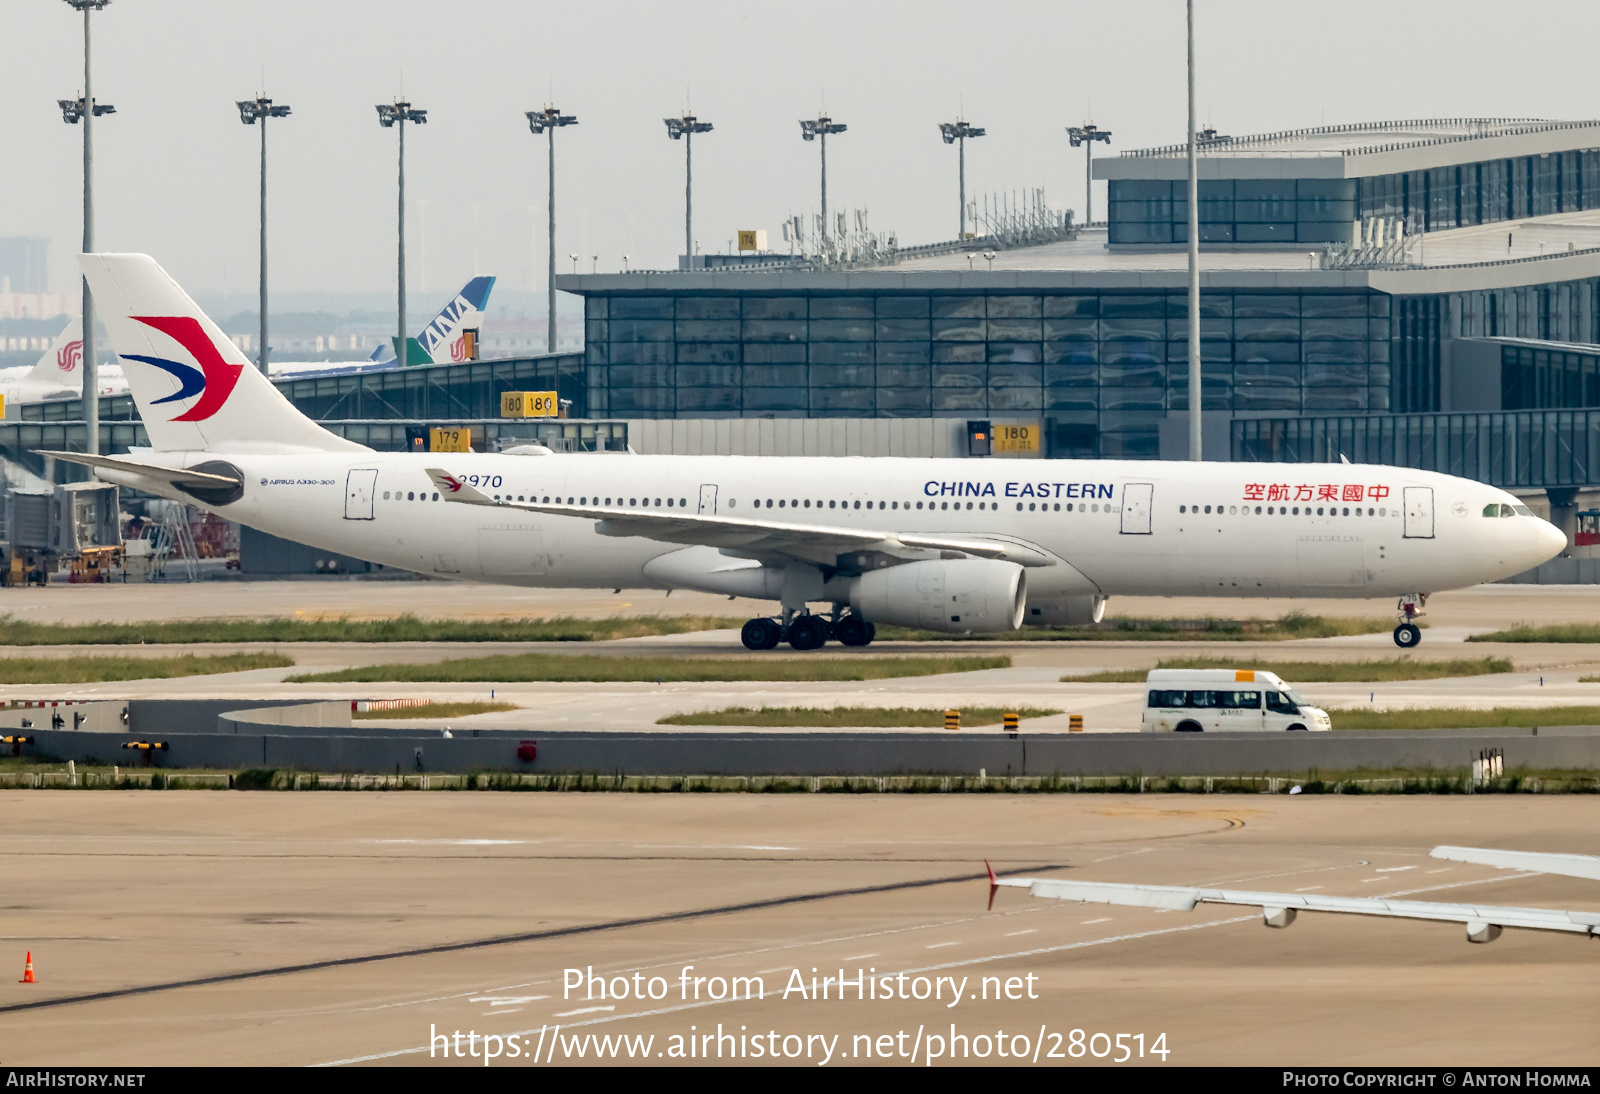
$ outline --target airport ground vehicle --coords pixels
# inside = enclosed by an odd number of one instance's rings
[[[1146,704],[1141,727],[1142,732],[1269,731],[1330,731],[1331,722],[1326,712],[1309,704],[1293,687],[1271,672],[1260,670],[1152,670],[1147,677]]]

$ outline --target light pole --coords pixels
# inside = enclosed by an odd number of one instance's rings
[[[848,128],[845,124],[835,122],[825,113],[814,120],[800,120],[803,140],[812,141],[820,138],[821,160],[821,213],[823,244],[827,243],[830,231],[827,214],[826,149],[826,135],[842,133]]]
[[[237,102],[243,124],[250,125],[260,123],[261,148],[260,159],[260,205],[259,336],[258,367],[264,375],[269,373],[268,359],[268,264],[267,221],[267,167],[266,120],[270,117],[278,118],[290,116],[291,108],[286,105],[274,105],[271,99],[258,94],[257,99]]]
[[[692,135],[713,131],[712,123],[701,121],[686,111],[681,117],[664,119],[669,138],[675,140],[684,139],[686,154],[686,189],[685,242],[686,268],[692,268],[693,246],[692,219]]]
[[[960,211],[957,240],[965,238],[966,209],[964,179],[964,139],[984,136],[986,132],[985,128],[971,126],[959,117],[955,123],[940,123],[939,128],[945,144],[957,143],[959,150],[959,191]]]
[[[406,122],[421,125],[427,122],[427,111],[413,107],[408,101],[398,99],[392,104],[376,104],[380,125],[386,128],[393,127],[398,129],[398,311],[397,336],[395,346],[398,366],[404,368],[408,365],[407,342],[407,319],[405,237],[404,133]]]
[[[92,94],[90,16],[92,11],[103,9],[111,0],[65,0],[69,5],[83,15],[84,41],[84,67],[83,96],[77,100],[57,100],[67,124],[83,124],[83,253],[93,253],[92,122],[95,117],[115,113],[115,106],[96,103]],[[85,452],[92,455],[98,454],[99,415],[97,369],[94,330],[93,303],[87,279],[82,281],[82,398],[86,427]]]
[[[534,135],[546,134],[548,141],[548,231],[549,255],[547,285],[548,297],[548,352],[554,354],[557,348],[555,270],[555,209],[554,192],[555,177],[554,170],[554,133],[557,128],[577,124],[577,116],[563,115],[555,106],[548,106],[541,111],[526,111],[531,131]]]
[[[1199,303],[1198,220],[1195,84],[1194,1],[1187,0],[1188,134],[1187,157],[1188,329],[1189,416],[1189,455],[1192,462],[1203,459],[1202,433],[1202,382]]]
[[[1094,142],[1101,141],[1110,144],[1112,132],[1100,130],[1094,123],[1087,122],[1081,127],[1067,127],[1071,147],[1085,146],[1086,152],[1086,169],[1085,225],[1092,223],[1092,151]]]

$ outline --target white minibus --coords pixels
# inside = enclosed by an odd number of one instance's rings
[[[1142,732],[1265,731],[1328,731],[1332,726],[1326,711],[1310,705],[1295,689],[1270,672],[1258,670],[1211,670],[1151,670],[1147,679],[1146,703],[1141,726]]]

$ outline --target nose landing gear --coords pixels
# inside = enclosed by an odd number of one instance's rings
[[[1400,621],[1393,632],[1393,639],[1396,645],[1404,650],[1416,647],[1421,642],[1421,632],[1414,620],[1423,613],[1428,594],[1406,594],[1400,598],[1397,605]]]

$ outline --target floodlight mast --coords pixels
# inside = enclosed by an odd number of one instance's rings
[[[259,95],[255,100],[237,101],[242,123],[248,125],[260,124],[261,148],[260,156],[259,333],[258,368],[265,375],[269,373],[268,354],[268,254],[267,231],[267,172],[266,119],[270,117],[288,117],[292,109],[286,105],[274,105],[270,98]]]
[[[692,134],[710,132],[713,128],[712,123],[701,121],[686,111],[681,117],[664,119],[669,138],[675,140],[684,139],[686,154],[686,193],[685,251],[687,268],[693,268],[692,197]]]
[[[1082,127],[1067,127],[1071,147],[1083,145],[1086,151],[1086,172],[1085,215],[1084,222],[1086,226],[1092,222],[1092,154],[1094,142],[1101,141],[1109,145],[1112,135],[1111,131],[1101,130],[1091,122],[1086,122]]]
[[[78,100],[57,100],[67,124],[83,124],[83,253],[93,253],[92,123],[94,118],[116,112],[114,106],[96,104],[92,94],[90,16],[92,11],[103,9],[111,0],[66,0],[69,6],[83,14],[84,46],[84,67],[83,96]],[[94,334],[93,302],[87,279],[82,282],[81,314],[82,318],[82,401],[86,427],[85,452],[93,456],[99,452],[99,424],[98,381]]]
[[[939,128],[945,144],[957,143],[959,151],[958,182],[960,214],[957,240],[965,238],[966,211],[964,177],[964,139],[984,136],[986,132],[985,128],[971,126],[959,117],[955,123],[940,123]]]
[[[533,135],[547,134],[548,144],[548,221],[549,255],[547,288],[548,296],[547,345],[549,353],[555,353],[557,348],[555,278],[555,207],[554,132],[558,128],[578,123],[576,116],[562,114],[558,108],[548,105],[544,109],[525,112]]]
[[[1189,416],[1189,456],[1192,461],[1201,461],[1203,457],[1202,430],[1202,382],[1199,305],[1199,264],[1195,80],[1194,0],[1187,0],[1188,123],[1187,170],[1188,332]]]
[[[829,237],[829,225],[827,213],[826,146],[826,135],[842,133],[847,130],[847,125],[833,121],[829,116],[824,114],[813,120],[801,120],[802,138],[806,141],[812,141],[820,138],[821,162],[821,208],[822,236],[825,250]]]
[[[405,239],[405,187],[404,180],[405,148],[404,139],[405,123],[427,124],[427,110],[414,108],[409,101],[397,99],[391,104],[376,104],[381,127],[398,129],[398,246],[397,275],[398,316],[395,348],[398,367],[404,368],[408,365]]]

